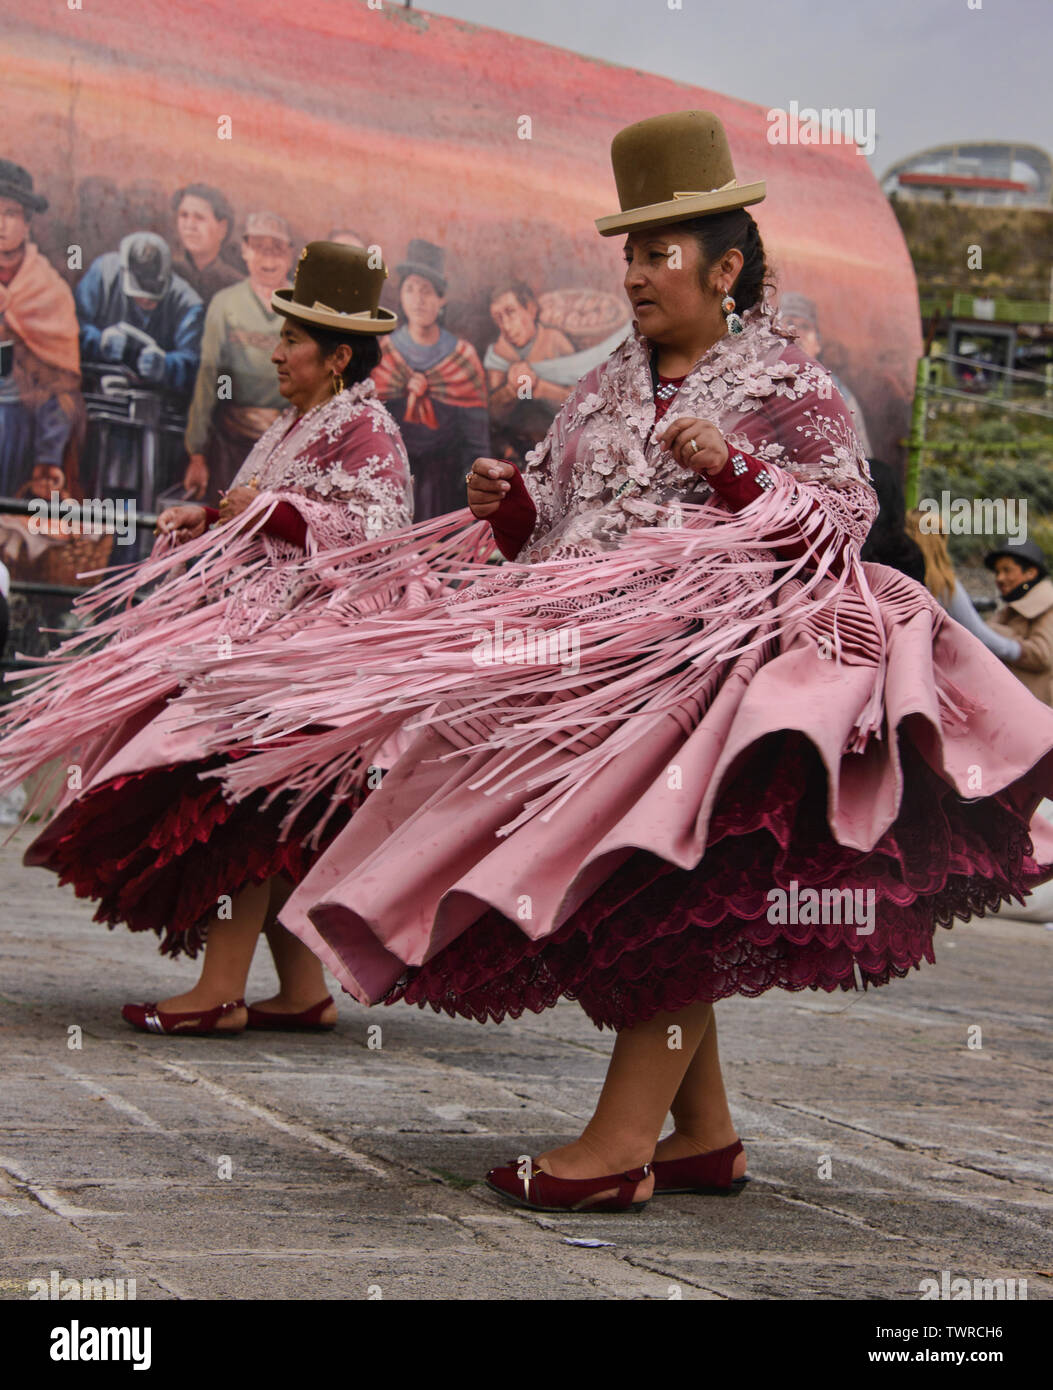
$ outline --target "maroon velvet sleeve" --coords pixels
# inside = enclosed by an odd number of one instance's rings
[[[513,476],[510,480],[510,489],[489,519],[497,546],[506,559],[514,560],[534,529],[537,517],[536,508],[519,470],[515,469]]]
[[[207,524],[210,526],[219,521],[219,510],[205,505],[202,509],[206,512]]]
[[[728,460],[719,472],[708,476],[708,481],[716,493],[736,512],[772,488],[774,480],[767,464],[737,450],[729,450]],[[772,539],[777,556],[782,559],[792,560],[808,554],[809,544],[796,528],[773,534]],[[830,570],[837,574],[840,570],[840,560],[835,558]],[[820,510],[818,502],[812,499],[812,511]],[[814,559],[808,559],[809,568],[815,565]]]
[[[283,500],[278,502],[261,529],[270,536],[287,541],[303,549],[306,547],[307,525],[300,513],[292,504]]]

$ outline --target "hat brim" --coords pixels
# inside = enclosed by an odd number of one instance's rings
[[[49,203],[47,198],[27,190],[18,185],[0,184],[0,198],[8,198],[21,204],[25,210],[35,213],[42,213],[48,211]]]
[[[398,316],[385,308],[378,308],[376,317],[365,314],[353,315],[330,310],[316,309],[292,302],[293,288],[284,288],[272,292],[271,307],[275,312],[299,321],[343,333],[354,334],[383,334],[393,331],[398,325]]]
[[[628,210],[595,220],[597,228],[602,236],[612,236],[650,227],[664,225],[759,203],[766,197],[766,181],[759,181],[734,188],[704,193]]]

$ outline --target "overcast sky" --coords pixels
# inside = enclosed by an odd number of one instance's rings
[[[877,143],[870,163],[879,176],[897,159],[933,144],[977,138],[1031,142],[1053,153],[1051,53],[1053,46],[1053,0],[970,0],[916,0],[680,0],[681,10],[670,9],[674,0],[412,0],[415,8],[482,24],[773,107],[805,106],[874,108]]]

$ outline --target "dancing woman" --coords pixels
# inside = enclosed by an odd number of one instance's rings
[[[509,563],[438,603],[320,637],[308,631],[268,654],[297,686],[297,721],[336,701],[342,725],[334,738],[294,749],[302,800],[329,774],[340,747],[407,721],[418,729],[413,743],[287,901],[280,918],[363,1003],[406,1001],[485,1022],[575,999],[597,1025],[618,1031],[597,1110],[573,1142],[490,1171],[490,1186],[521,1204],[541,1209],[624,1210],[662,1192],[738,1191],[747,1166],[721,1080],[713,1002],[736,993],[880,986],[934,958],[935,929],[1020,895],[1053,872],[1029,840],[1029,817],[1053,783],[1053,717],[914,580],[858,557],[877,505],[850,415],[825,369],[802,353],[766,307],[764,247],[746,206],[764,197],[763,183],[738,185],[721,123],[707,112],[650,118],[619,133],[611,150],[622,211],[598,223],[603,235],[626,234],[626,287],[637,331],[578,384],[525,469],[479,458],[467,478],[470,508],[488,521]],[[197,717],[207,719],[209,699],[230,700],[261,737],[280,733],[288,718],[217,662]],[[227,768],[226,783],[239,796],[277,768],[266,749]],[[357,682],[338,691],[339,671],[351,669]],[[316,780],[303,771],[325,749]]]
[[[236,807],[223,798],[218,782],[200,777],[222,761],[203,757],[198,741],[175,731],[180,698],[170,661],[181,647],[245,660],[255,640],[281,625],[299,627],[324,589],[301,574],[306,553],[326,565],[325,583],[338,588],[347,575],[336,561],[349,546],[409,523],[413,506],[408,463],[398,428],[377,397],[369,374],[379,361],[378,335],[392,330],[396,318],[377,304],[386,269],[369,267],[363,250],[317,241],[303,250],[293,288],[275,291],[272,303],[285,322],[272,358],[287,408],[256,443],[218,509],[182,504],[160,514],[155,556],[101,589],[108,606],[162,580],[135,609],[119,611],[61,648],[45,666],[43,679],[4,711],[0,749],[0,785],[17,781],[55,756],[69,761],[68,793],[57,813],[26,851],[25,863],[50,868],[82,896],[98,900],[96,920],[157,933],[163,953],[193,955],[205,944],[204,968],[192,990],[157,1003],[125,1006],[124,1017],[136,1027],[157,1032],[237,1032],[246,1027],[331,1026],[337,1016],[318,959],[276,923],[278,908],[314,857],[302,842],[313,826],[308,814],[283,836],[281,797],[263,810],[260,797]],[[242,995],[260,930],[266,931],[281,983],[279,995],[247,1011]],[[334,817],[330,832],[347,821],[354,797]]]

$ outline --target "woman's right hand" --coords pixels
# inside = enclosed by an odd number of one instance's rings
[[[155,530],[157,535],[172,535],[179,545],[198,538],[204,533],[207,523],[207,514],[204,508],[191,504],[181,504],[167,508],[159,515]]]
[[[467,479],[468,505],[476,519],[486,519],[496,512],[511,486],[509,481],[515,474],[515,467],[509,463],[489,458],[476,458]]]

